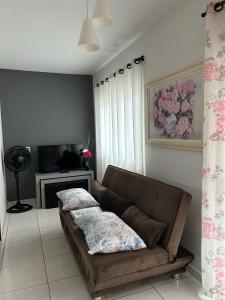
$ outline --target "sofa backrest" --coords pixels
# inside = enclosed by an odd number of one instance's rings
[[[185,192],[181,189],[141,175],[109,165],[105,173],[102,184],[107,188],[111,189],[112,191],[129,200],[146,214],[154,219],[167,224],[167,228],[160,242],[160,245],[167,249],[171,258],[175,257],[186,221],[188,207],[192,196]]]

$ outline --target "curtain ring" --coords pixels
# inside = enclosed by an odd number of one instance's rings
[[[116,72],[112,75],[115,77],[116,77]]]
[[[101,84],[102,85],[104,85],[104,81],[102,79]]]
[[[222,1],[217,3],[214,5],[214,9],[217,13],[218,12],[222,11],[224,7],[225,1]]]
[[[99,87],[99,83],[98,84],[97,82],[96,87]]]
[[[140,58],[136,58],[134,61],[135,64],[139,64],[140,62]]]
[[[128,64],[127,65],[127,69],[131,69],[132,68],[132,64],[130,63]]]
[[[109,82],[109,78],[108,77],[104,80],[107,82]]]
[[[119,74],[123,74],[124,73],[124,69],[120,69],[119,72]]]

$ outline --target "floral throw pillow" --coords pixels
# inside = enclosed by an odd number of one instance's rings
[[[102,209],[99,207],[88,207],[90,208],[86,208],[75,210],[70,211],[71,216],[72,216],[75,223],[77,223],[77,219],[79,218],[80,219],[80,223],[82,222],[82,218],[84,220],[86,220],[87,217],[94,216],[100,213],[102,213]]]
[[[57,197],[63,202],[63,210],[69,211],[71,210],[85,208],[90,207],[99,206],[99,203],[93,198],[91,194],[86,191],[85,189],[81,188],[74,188],[72,189],[64,190],[56,193]]]
[[[104,212],[97,214],[88,214],[76,217],[76,224],[83,230],[89,249],[88,253],[92,255],[96,253],[112,253],[116,252],[123,251],[137,250],[142,248],[146,248],[144,241],[139,237],[137,233],[121,220],[118,216],[113,213],[109,212]]]

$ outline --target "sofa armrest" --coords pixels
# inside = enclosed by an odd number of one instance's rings
[[[102,198],[104,194],[107,189],[107,188],[102,185],[102,184],[97,181],[94,181],[93,187],[92,189],[92,193],[94,197],[97,201],[101,200],[101,198]]]
[[[183,192],[183,194],[180,205],[178,211],[176,219],[170,238],[167,246],[167,250],[169,254],[169,262],[173,262],[176,257],[178,249],[181,239],[186,222],[186,221],[188,214],[189,208],[192,197],[189,193],[185,192]]]

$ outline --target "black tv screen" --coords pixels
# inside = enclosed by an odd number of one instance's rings
[[[43,173],[54,172],[62,172],[72,170],[80,169],[81,167],[81,150],[84,148],[82,144],[68,144],[66,145],[54,145],[42,146],[38,146],[38,158],[39,172]]]

